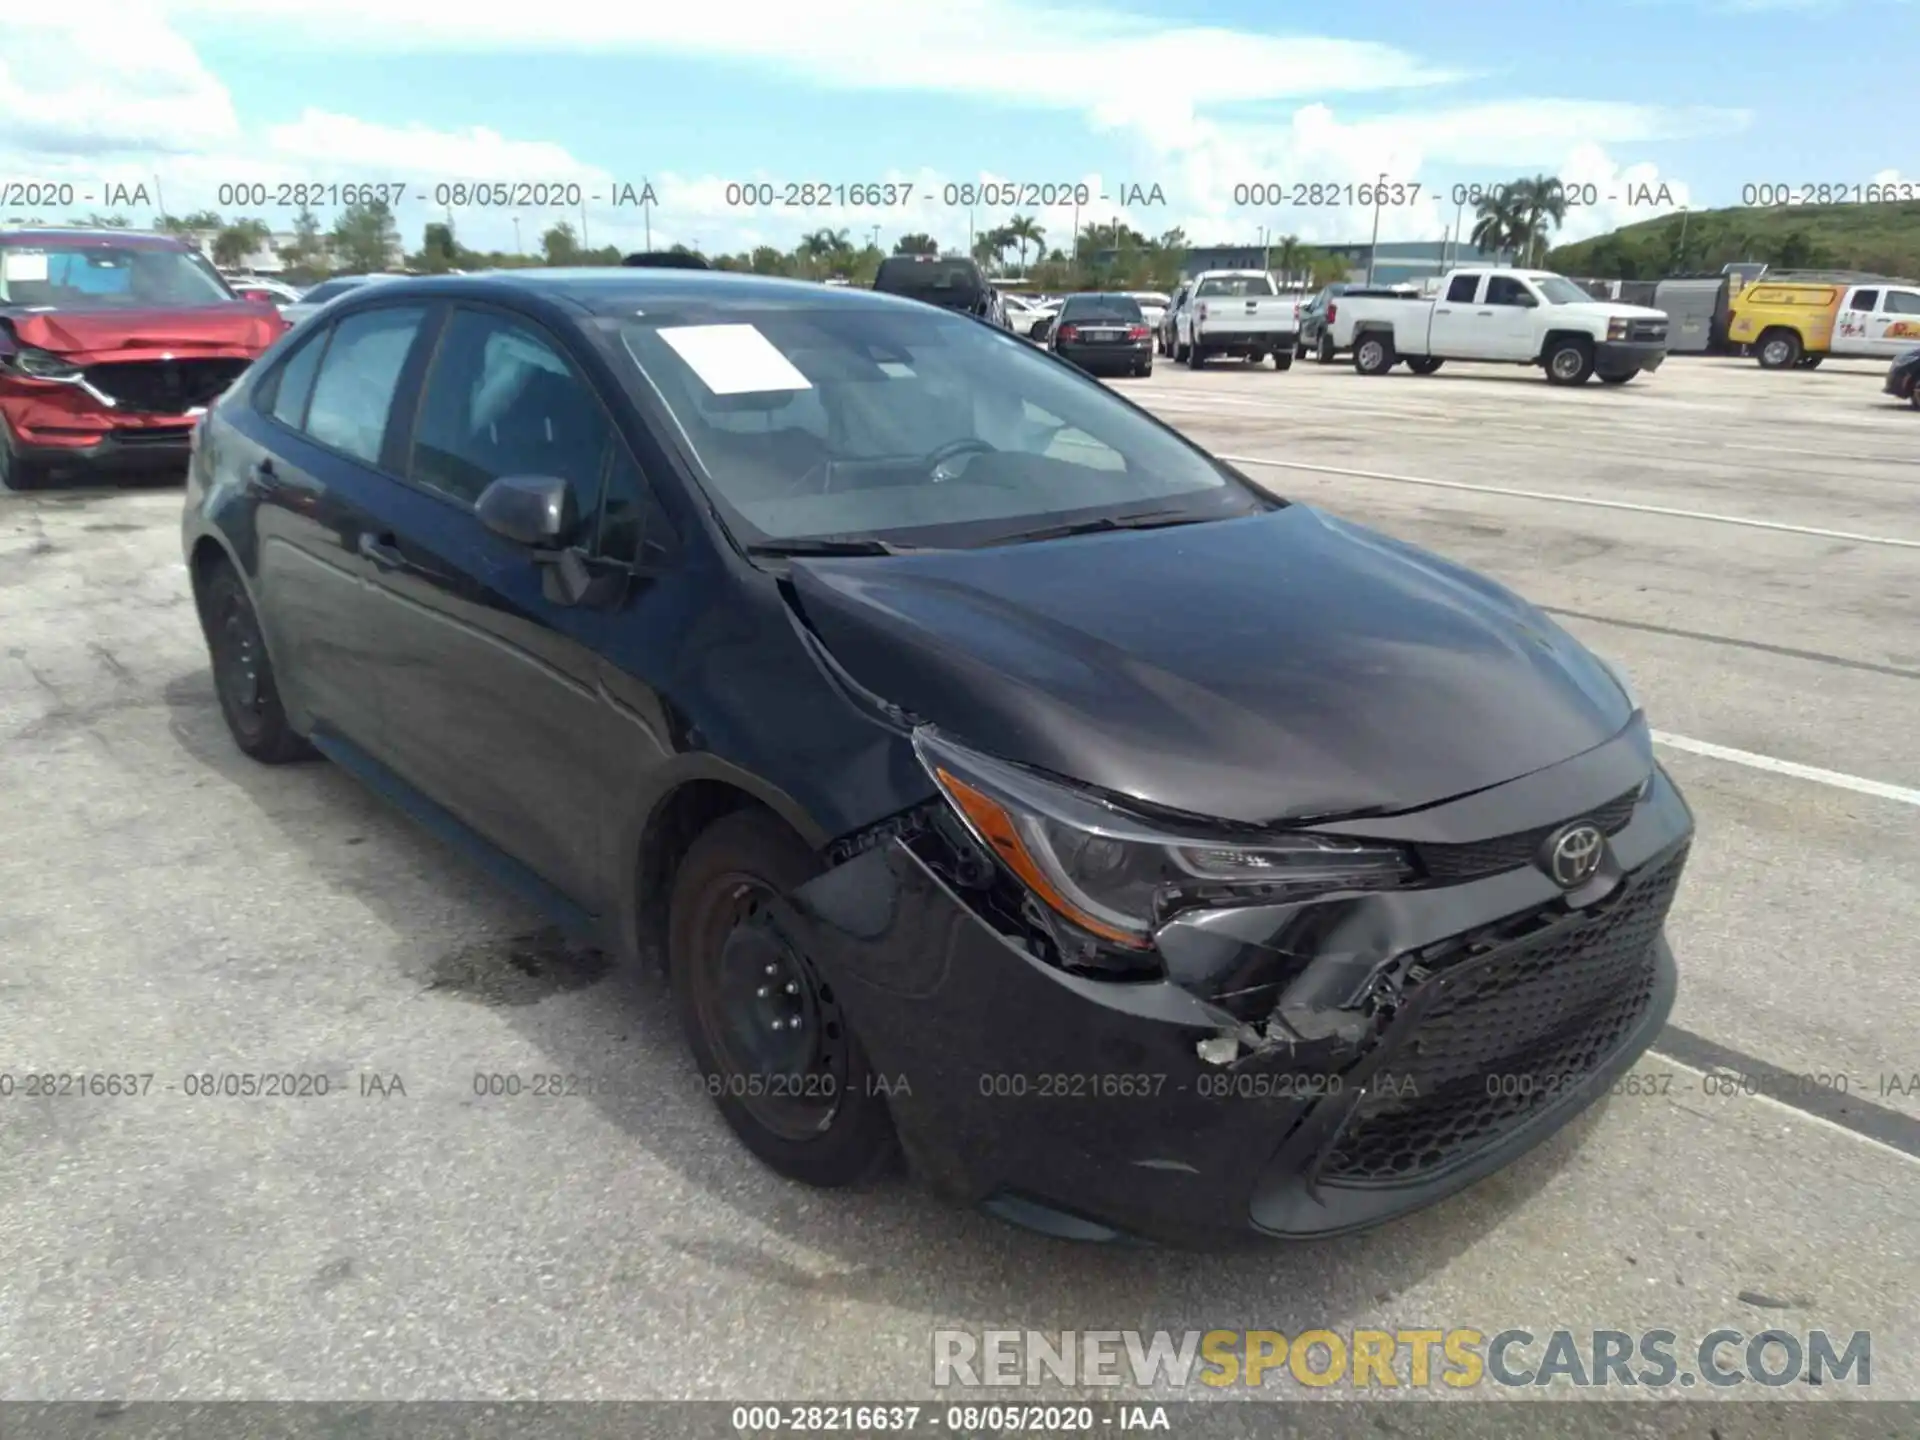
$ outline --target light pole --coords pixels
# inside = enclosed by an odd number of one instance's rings
[[[651,229],[651,196],[650,177],[643,177],[643,188],[642,195],[643,215],[645,226],[645,250],[652,252]]]
[[[1366,283],[1368,287],[1372,286],[1374,279],[1381,205],[1380,198],[1384,185],[1376,185],[1376,200],[1374,205],[1372,235],[1369,247]]]
[[[521,239],[520,219],[516,214],[512,220],[515,239],[515,251],[517,255],[524,255]]]
[[[581,247],[583,251],[589,249],[587,217],[584,195],[580,204],[581,236]]]
[[[1268,239],[1269,231],[1267,226],[1261,226],[1259,230],[1261,250],[1261,268],[1263,272],[1270,269],[1269,245]]]

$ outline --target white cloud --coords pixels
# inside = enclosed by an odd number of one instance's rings
[[[239,126],[226,88],[203,66],[193,48],[153,11],[140,9],[32,10],[11,4],[0,11],[0,150],[93,157],[121,152],[189,153],[237,141]]]
[[[734,61],[835,87],[965,93],[1008,104],[1073,107],[1130,157],[1124,173],[1081,175],[1093,197],[1158,186],[1166,203],[1130,209],[1094,197],[1077,216],[1082,224],[1119,218],[1152,235],[1179,226],[1197,243],[1254,242],[1261,228],[1313,241],[1364,240],[1375,220],[1369,205],[1257,206],[1236,203],[1236,187],[1258,184],[1345,186],[1382,178],[1421,184],[1418,197],[1380,212],[1381,239],[1439,238],[1456,216],[1451,196],[1429,179],[1438,165],[1501,182],[1526,169],[1611,187],[1660,180],[1645,164],[1620,168],[1607,151],[1685,134],[1727,133],[1746,124],[1744,113],[1543,97],[1352,113],[1355,93],[1420,90],[1450,77],[1401,50],[1369,43],[1176,26],[1085,5],[1026,9],[1015,0],[958,0],[937,6],[834,0],[793,7],[755,0],[729,7],[540,8],[485,0],[451,11],[428,0],[338,0],[323,11],[287,0],[104,0],[84,21],[0,21],[0,173],[138,184],[163,171],[168,209],[248,210],[219,196],[225,182],[399,180],[430,202],[398,206],[407,242],[443,208],[431,202],[435,181],[520,179],[577,182],[588,196],[643,177],[608,175],[555,143],[476,128],[391,127],[311,108],[292,122],[243,136],[226,90],[162,16],[182,25],[267,26],[278,44],[393,50],[589,49],[680,54]],[[885,178],[914,188],[910,203],[884,212],[860,206],[758,210],[727,204],[726,181],[787,177],[653,174],[652,241],[734,250],[765,242],[787,248],[802,230],[824,227],[887,240],[917,229],[955,246],[966,242],[969,214],[942,199],[947,182],[1038,177],[900,171]],[[1076,72],[1134,74],[1151,81],[1091,104],[1068,89],[1034,82],[1069,61]],[[636,247],[649,237],[640,213],[588,204],[588,239]],[[512,217],[496,210],[455,211],[463,239],[490,246],[511,243]],[[1624,200],[1571,214],[1565,234],[1614,224]],[[1034,209],[1053,243],[1065,241],[1076,215],[1068,204]],[[529,249],[545,225],[580,216],[555,209],[520,216]],[[1214,118],[1252,103],[1275,113],[1269,124]],[[1008,218],[1010,208],[980,206],[973,217],[983,230]]]

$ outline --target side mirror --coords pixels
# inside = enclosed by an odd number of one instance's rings
[[[575,533],[580,521],[577,500],[571,483],[555,476],[502,476],[489,484],[475,503],[475,514],[490,531],[514,543],[548,550],[565,544]]]

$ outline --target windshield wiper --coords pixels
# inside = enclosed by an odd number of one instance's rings
[[[876,556],[912,553],[924,547],[891,543],[868,537],[846,536],[818,536],[766,541],[744,547],[750,555],[775,557],[842,556]]]
[[[991,543],[1026,543],[1100,532],[1157,528],[1202,522],[1225,517],[1212,515],[1197,515],[1183,509],[1159,509],[1113,516],[1105,516],[1022,531],[1003,537]]]

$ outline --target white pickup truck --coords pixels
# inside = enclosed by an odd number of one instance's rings
[[[1173,358],[1197,369],[1210,357],[1229,355],[1258,363],[1270,354],[1278,371],[1291,368],[1298,334],[1297,305],[1292,298],[1281,294],[1269,272],[1255,271],[1205,271],[1182,287],[1170,316],[1174,334]]]
[[[1447,360],[1540,365],[1552,383],[1578,386],[1597,373],[1604,383],[1619,384],[1658,368],[1667,356],[1668,316],[1660,310],[1599,300],[1566,278],[1549,272],[1498,268],[1454,270],[1441,281],[1435,298],[1342,297],[1332,302],[1326,324],[1337,350],[1351,350],[1358,373],[1383,375],[1403,360],[1417,374],[1432,374]]]

